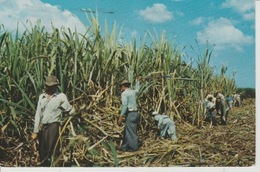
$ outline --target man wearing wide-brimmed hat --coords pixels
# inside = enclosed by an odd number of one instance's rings
[[[122,106],[120,116],[118,120],[118,126],[122,125],[122,122],[125,117],[125,125],[123,138],[123,142],[120,148],[118,148],[119,150],[126,151],[137,151],[139,148],[141,144],[138,138],[136,128],[137,128],[137,124],[139,120],[139,115],[136,100],[136,96],[139,91],[140,87],[140,81],[143,77],[139,76],[136,83],[135,90],[130,89],[130,87],[131,83],[127,80],[123,80],[120,85],[120,89],[122,93],[121,96]]]
[[[32,135],[32,139],[35,140],[37,137],[39,141],[39,145],[40,165],[43,166],[51,166],[51,158],[57,150],[57,143],[59,135],[59,128],[62,115],[64,112],[71,114],[75,111],[73,107],[69,102],[66,95],[63,93],[58,92],[59,81],[56,76],[51,75],[51,76],[46,77],[45,86],[46,84],[46,91],[40,95],[38,100],[37,109],[35,116],[34,130]]]

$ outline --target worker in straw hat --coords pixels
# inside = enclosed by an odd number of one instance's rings
[[[118,125],[121,126],[122,124],[123,119],[125,119],[125,125],[123,137],[123,142],[121,146],[122,147],[118,147],[119,150],[124,151],[137,151],[141,145],[141,143],[138,138],[136,129],[139,119],[139,115],[136,100],[137,93],[139,92],[140,86],[140,82],[142,78],[143,77],[139,76],[136,83],[135,90],[132,90],[130,87],[131,83],[127,80],[123,80],[120,85],[120,91],[122,92],[121,96],[122,106],[120,114],[118,121]]]
[[[38,101],[34,124],[34,129],[31,137],[34,141],[38,137],[39,145],[38,149],[40,157],[40,166],[51,166],[51,158],[57,150],[57,143],[59,135],[59,129],[62,113],[66,113],[71,114],[75,112],[74,108],[69,102],[66,95],[63,93],[58,92],[57,88],[59,84],[59,81],[56,76],[51,75],[46,78],[45,84],[46,88],[45,92],[40,95]]]
[[[205,110],[206,108],[205,115],[205,121],[208,122],[213,123],[211,124],[215,126],[217,125],[216,116],[216,110],[215,103],[213,101],[213,97],[214,99],[213,95],[207,97],[207,102],[205,104]]]
[[[162,138],[166,138],[167,134],[168,134],[168,135],[171,139],[172,140],[176,141],[177,139],[176,133],[176,129],[174,121],[167,115],[165,114],[160,114],[156,111],[153,111],[152,114],[153,115],[155,120],[157,124],[157,128],[159,131],[161,139]]]

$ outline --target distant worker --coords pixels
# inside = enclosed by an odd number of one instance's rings
[[[154,111],[153,113],[152,111],[152,116],[153,115],[155,120],[157,124],[157,128],[159,131],[161,139],[162,138],[166,138],[167,134],[171,139],[172,140],[177,140],[176,131],[176,129],[174,121],[167,115],[163,114],[159,114],[158,112]]]
[[[212,101],[210,102],[213,102],[215,105],[216,99],[213,95],[214,94],[210,93],[206,96],[206,101],[208,101],[208,98],[211,97],[212,97]]]
[[[226,125],[227,121],[227,109],[226,102],[222,100],[222,96],[218,95],[216,98],[216,107],[217,115],[220,115],[220,121],[221,125]]]
[[[217,125],[216,114],[216,108],[214,103],[213,102],[213,96],[209,96],[207,99],[207,101],[205,105],[206,111],[205,121],[213,123],[211,124],[215,126]]]
[[[239,107],[240,105],[240,94],[234,94],[234,103],[235,107]]]
[[[207,95],[204,100],[203,103],[203,115],[206,116],[208,115],[205,113],[208,113],[207,108],[208,103],[210,102],[212,104],[212,102],[215,106],[216,98],[212,95],[214,94],[211,93],[207,94]],[[210,101],[209,100],[210,97]]]
[[[225,97],[222,93],[218,92],[217,91],[214,95],[215,98],[218,97],[222,100],[221,101],[225,102],[223,101],[225,101]],[[216,102],[215,103],[216,105]]]
[[[227,94],[226,99],[227,108],[226,111],[227,111],[232,109],[234,100],[232,96],[228,95]]]

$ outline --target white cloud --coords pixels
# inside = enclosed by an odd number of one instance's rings
[[[61,27],[70,28],[73,32],[76,26],[79,32],[85,33],[85,30],[80,20],[70,12],[66,10],[62,11],[57,7],[46,3],[43,3],[39,0],[0,0],[0,9],[1,13],[0,18],[0,24],[3,24],[5,29],[11,31],[16,31],[18,22],[19,24],[19,31],[22,32],[24,31],[24,24],[30,28],[30,24],[35,25],[39,19],[41,22],[41,26],[45,26],[45,28],[50,32],[53,24],[56,28],[60,29]],[[30,21],[30,23],[27,22]]]
[[[225,2],[221,4],[221,7],[224,8],[230,8],[237,12],[242,16],[244,20],[254,20],[254,18],[255,2],[252,0],[226,0]]]
[[[243,50],[243,46],[249,44],[253,43],[254,38],[251,36],[246,35],[234,26],[232,22],[229,20],[225,18],[219,18],[219,19],[209,22],[205,29],[201,32],[197,32],[197,37],[200,43],[206,43],[207,40],[210,44],[215,44],[216,46],[215,45],[216,50],[222,50],[228,48],[233,48],[239,51]]]
[[[189,22],[193,25],[200,25],[204,22],[204,18],[202,17],[199,17],[195,18],[193,21]]]
[[[148,7],[145,9],[140,11],[139,13],[144,19],[144,20],[148,21],[152,23],[161,23],[172,20],[173,19],[173,15],[172,12],[168,11],[166,6],[165,5],[160,3],[156,3],[155,5],[154,3],[152,7]]]

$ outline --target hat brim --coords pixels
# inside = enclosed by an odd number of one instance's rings
[[[47,82],[49,83],[45,82],[45,85],[50,86],[60,85],[58,84],[60,83],[54,82]]]

